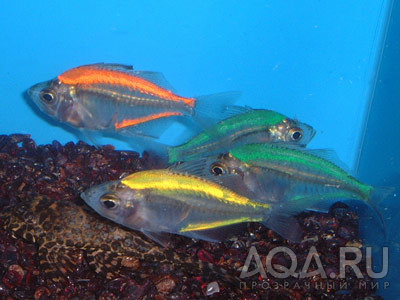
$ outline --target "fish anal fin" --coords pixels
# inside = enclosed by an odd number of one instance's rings
[[[132,119],[127,119],[122,121],[115,125],[116,127],[116,132],[124,135],[131,136],[142,136],[157,139],[172,125],[176,118],[183,114],[176,112],[165,112]]]
[[[283,237],[283,238],[297,243],[301,241],[303,233],[301,228],[297,220],[294,216],[305,210],[294,203],[286,203],[283,205],[277,205],[273,207],[271,212],[269,212],[270,216],[264,219],[266,220],[262,222],[267,228],[271,229]]]
[[[245,231],[246,229],[246,223],[238,223],[240,224],[235,224],[218,228],[215,228],[206,230],[202,230],[192,231],[188,234],[185,233],[185,235],[195,239],[203,240],[211,242],[218,242],[232,238],[234,235],[239,234]]]
[[[172,244],[170,237],[168,233],[160,232],[153,232],[143,229],[140,231],[150,239],[154,241],[160,245],[166,248],[171,248]]]

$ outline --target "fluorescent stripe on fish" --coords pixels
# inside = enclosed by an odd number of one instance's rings
[[[250,143],[279,142],[288,142],[304,146],[311,140],[315,133],[314,129],[306,124],[290,119],[283,115],[275,111],[259,109],[255,110],[245,107],[233,107],[234,113],[238,112],[241,114],[232,116],[221,121],[214,126],[202,132],[187,142],[178,146],[168,148],[169,162],[172,163],[179,161],[185,161],[194,159],[204,153],[208,155],[226,152],[231,148]],[[291,137],[291,131],[298,132],[299,136],[297,141]]]
[[[347,188],[355,191],[360,194],[363,199],[368,199],[373,189],[371,186],[364,184],[331,162],[318,156],[296,149],[266,144],[252,144],[232,149],[230,152],[234,157],[249,165],[259,167],[271,169],[305,180],[339,188]]]
[[[232,219],[228,220],[216,221],[216,222],[188,224],[188,225],[180,230],[180,232],[184,232],[197,231],[212,229],[231,225],[236,224],[247,222],[260,222],[264,219],[260,218],[243,217],[241,218]]]
[[[143,123],[161,118],[166,117],[183,115],[182,113],[178,112],[163,112],[165,113],[154,114],[139,118],[122,120],[124,121],[118,123],[118,122],[114,125],[116,129],[120,129]]]
[[[171,191],[192,194],[200,194],[210,198],[214,198],[222,202],[232,204],[256,207],[270,208],[270,205],[255,202],[246,197],[244,197],[222,186],[210,181],[204,180],[200,178],[184,174],[172,173],[166,170],[148,170],[150,171],[145,171],[134,173],[121,180],[122,183],[132,189],[139,190],[150,189],[156,192]]]
[[[134,75],[116,70],[103,69],[90,66],[83,66],[71,69],[58,76],[58,78],[62,83],[72,85],[84,85],[103,84],[118,85],[135,90],[141,93],[147,94],[176,102],[182,102],[192,107],[194,107],[196,100],[195,98],[188,98],[179,96],[170,91],[160,87],[149,81]]]
[[[192,151],[196,151],[197,149],[206,148],[221,142],[221,139],[226,140],[232,140],[239,136],[252,132],[263,130],[273,125],[278,124],[284,120],[285,116],[275,112],[267,110],[254,110],[249,113],[243,114],[226,119],[209,129],[201,133],[183,145],[175,147],[174,149],[182,151],[192,149]]]

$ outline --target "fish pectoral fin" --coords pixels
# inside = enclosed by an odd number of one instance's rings
[[[39,251],[39,260],[41,267],[47,276],[54,282],[67,282],[69,277],[76,269],[79,264],[80,259],[78,258],[83,257],[83,252],[79,249],[73,248],[63,248],[51,249],[52,251],[48,249],[42,248]]]
[[[101,143],[99,140],[100,136],[99,132],[94,131],[90,130],[80,129],[79,132],[78,138],[83,140],[90,144],[94,145],[95,147],[99,148],[101,147]]]
[[[150,239],[162,246],[166,248],[171,248],[173,243],[172,242],[168,233],[162,232],[154,232],[143,229],[139,230]]]

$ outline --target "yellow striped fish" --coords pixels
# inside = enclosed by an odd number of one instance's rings
[[[179,173],[172,169],[164,169],[162,170],[151,170],[134,173],[120,180],[106,183],[93,187],[81,194],[86,203],[101,215],[127,227],[141,231],[154,240],[163,244],[160,233],[172,233],[203,240],[212,241],[218,241],[222,239],[215,230],[228,226],[246,222],[261,222],[267,227],[275,231],[285,238],[295,241],[300,241],[300,229],[296,220],[292,217],[293,212],[277,205],[273,206],[269,204],[254,201],[214,182],[183,173]]]

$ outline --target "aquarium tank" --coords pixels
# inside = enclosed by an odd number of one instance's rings
[[[400,3],[394,0],[336,1],[293,1],[261,0],[249,1],[154,1],[68,1],[3,1],[0,11],[0,47],[3,57],[0,67],[2,106],[0,110],[0,298],[25,299],[138,299],[149,298],[168,299],[219,298],[236,299],[396,299],[400,297],[399,273],[400,253],[399,241],[400,145],[397,136],[400,131]],[[196,144],[196,139],[222,147],[205,150],[195,158],[176,146]],[[263,113],[273,115],[263,131],[254,134],[257,118],[249,113]],[[114,209],[117,204],[124,208],[119,214],[104,211]],[[261,151],[275,151],[276,161]],[[185,212],[180,212],[194,200],[196,204]],[[315,196],[299,197],[300,190]],[[232,161],[241,165],[228,169]],[[316,199],[325,205],[313,206]],[[93,201],[102,201],[100,210]]]

